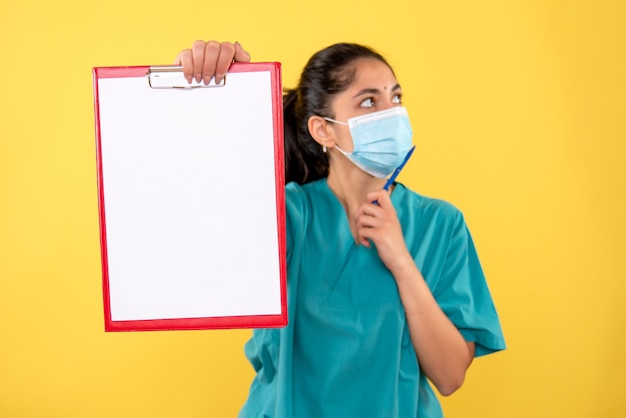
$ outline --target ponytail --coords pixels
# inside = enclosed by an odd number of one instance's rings
[[[293,181],[303,184],[323,178],[328,175],[328,156],[322,152],[321,147],[311,136],[308,130],[308,117],[306,120],[298,118],[297,111],[296,112],[298,97],[297,89],[285,90],[283,97],[284,135],[285,163],[285,179],[286,183]]]

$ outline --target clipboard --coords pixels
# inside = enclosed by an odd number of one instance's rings
[[[180,67],[97,67],[93,69],[97,172],[105,331],[133,331],[279,327],[287,324],[283,128],[281,72],[280,63],[233,63],[221,84],[186,83]]]

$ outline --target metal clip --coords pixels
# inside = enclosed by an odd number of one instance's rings
[[[150,87],[156,89],[174,88],[185,89],[198,88],[217,87],[221,87],[225,86],[226,80],[226,76],[222,79],[220,83],[216,83],[213,77],[207,85],[203,81],[197,82],[194,78],[190,84],[185,78],[181,66],[151,66],[147,72],[146,75]]]

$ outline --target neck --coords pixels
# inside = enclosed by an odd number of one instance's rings
[[[373,191],[381,189],[387,180],[374,177],[362,171],[348,160],[342,155],[331,157],[331,163],[327,182],[330,189],[343,206],[352,229],[354,222],[354,212],[367,200],[367,195]]]

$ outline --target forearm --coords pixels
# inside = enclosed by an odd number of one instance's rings
[[[441,394],[446,396],[451,394],[461,386],[464,380],[466,372],[473,358],[474,352],[473,342],[468,344],[455,326],[447,317],[438,305],[420,272],[408,255],[392,272],[396,281],[407,319],[412,343],[416,352],[421,367],[425,374],[435,385]]]

